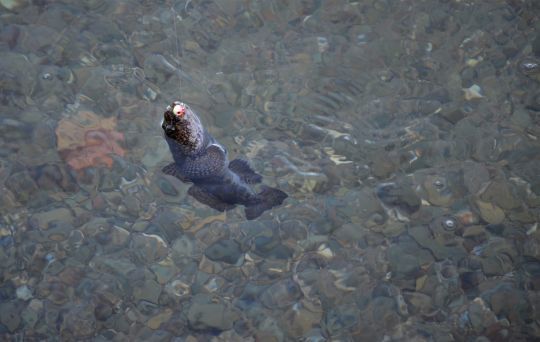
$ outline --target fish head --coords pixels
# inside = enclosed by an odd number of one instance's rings
[[[187,119],[186,114],[189,109],[187,105],[179,101],[174,101],[171,105],[167,106],[166,110],[164,113],[164,117],[161,125],[166,135],[172,138],[181,130],[187,126]]]
[[[174,140],[182,145],[186,145],[192,148],[197,145],[199,120],[196,115],[188,105],[179,101],[174,101],[171,105],[167,106],[161,126],[166,136]]]

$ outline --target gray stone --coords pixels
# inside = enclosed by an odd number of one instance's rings
[[[411,214],[415,212],[419,209],[421,205],[421,201],[417,194],[414,191],[412,187],[408,184],[386,183],[378,187],[377,191],[377,195],[381,201],[385,204],[389,206],[399,208],[403,213]]]
[[[23,285],[19,287],[18,287],[16,291],[17,298],[21,299],[26,301],[27,300],[31,299],[33,297],[31,291],[27,285]]]
[[[462,110],[458,109],[451,111],[450,110],[442,112],[441,116],[448,121],[453,124],[455,124],[465,117],[467,115]]]
[[[124,199],[124,204],[129,215],[137,217],[141,208],[141,204],[139,200],[134,195],[128,194]]]
[[[133,292],[134,299],[137,301],[144,300],[156,304],[158,304],[159,297],[161,293],[161,288],[160,284],[155,281],[151,279],[146,279],[145,281],[139,282],[134,285]]]
[[[475,298],[469,306],[469,319],[474,330],[478,333],[482,332],[486,328],[495,323],[496,323],[497,319],[494,313],[486,306],[484,301],[480,298]]]
[[[367,234],[367,230],[364,228],[362,226],[350,223],[347,223],[338,228],[333,234],[340,240],[345,241],[349,243],[354,243],[360,241]]]
[[[131,230],[135,232],[144,232],[148,226],[149,224],[149,222],[148,221],[140,220],[138,221],[137,221],[132,225]]]
[[[156,181],[159,188],[163,194],[170,196],[176,196],[178,195],[178,191],[169,180],[167,177],[158,177]]]
[[[504,210],[508,210],[517,208],[521,206],[521,202],[516,196],[514,187],[508,182],[503,179],[497,179],[499,180],[494,180],[480,196],[483,201],[493,203],[498,206]]]
[[[21,317],[18,310],[16,305],[12,302],[9,302],[0,304],[0,321],[10,332],[14,332],[19,326],[21,322]]]
[[[126,229],[116,226],[115,226],[111,229],[110,236],[110,243],[114,246],[118,247],[122,247],[125,245],[129,238],[130,233]]]
[[[153,264],[150,268],[155,275],[158,282],[163,285],[173,278],[174,275],[178,272],[178,268],[174,264],[171,258],[167,256],[167,258],[163,260],[158,263]]]
[[[135,270],[136,270],[136,266],[130,261],[126,259],[118,258],[120,259],[114,258],[109,257],[111,256],[99,256],[94,262],[98,268],[104,267],[104,268],[109,270],[113,273],[121,275],[125,277],[130,273]]]
[[[30,175],[27,171],[24,171],[12,174],[5,182],[6,187],[14,194],[16,199],[20,202],[24,204],[31,200],[33,195],[38,191],[38,187]]]
[[[373,161],[371,168],[374,176],[381,179],[385,179],[389,177],[398,167],[398,163],[390,158],[385,154],[380,153],[375,155]]]
[[[312,329],[318,326],[320,321],[322,317],[323,312],[315,310],[313,311],[309,310],[305,305],[298,305],[298,307],[292,307],[287,310],[281,317],[280,326],[283,326],[288,333],[297,339],[303,340],[300,338],[307,333]],[[316,341],[314,338],[312,341]],[[323,342],[323,339],[319,340]],[[310,339],[305,340],[310,341]]]
[[[419,245],[431,251],[437,260],[442,260],[448,258],[456,260],[466,256],[467,253],[461,245],[449,246],[439,243],[439,241],[435,240],[432,233],[428,227],[424,226],[417,226],[409,229],[409,235],[411,235]]]
[[[154,316],[147,321],[146,324],[148,327],[154,330],[159,329],[160,326],[171,318],[172,314],[172,310],[168,308]]]
[[[64,339],[69,340],[73,339],[78,340],[90,337],[94,335],[96,327],[96,322],[94,314],[94,304],[79,304],[71,309],[69,312],[64,315],[64,319],[60,328],[60,332],[63,338]]]
[[[491,224],[498,224],[503,222],[505,218],[505,212],[498,206],[490,202],[486,202],[476,198],[475,203],[478,211],[483,220]]]
[[[532,50],[534,54],[536,57],[540,57],[540,34],[537,34],[535,38],[532,43]]]
[[[512,271],[514,267],[514,260],[517,260],[518,255],[515,246],[509,241],[505,239],[497,237],[491,237],[485,244],[477,247],[474,252],[483,258],[481,260],[482,269],[487,276],[502,275]]]
[[[195,240],[186,235],[184,235],[179,238],[175,240],[172,246],[172,257],[176,264],[180,264],[183,258],[192,258],[198,256],[200,253],[199,248]]]
[[[193,303],[188,312],[188,321],[191,327],[198,330],[213,329],[224,330],[228,330],[232,328],[233,324],[239,317],[237,313],[223,304],[219,303]]]
[[[26,308],[22,311],[21,316],[24,322],[25,328],[32,328],[36,325],[43,309],[43,301],[36,299],[32,299],[29,303]]]
[[[529,115],[528,111],[523,108],[516,108],[510,120],[511,124],[522,130],[524,130],[531,126],[532,124],[531,116]]]
[[[231,264],[236,264],[242,254],[239,243],[234,240],[220,240],[210,246],[205,250],[205,254],[210,260],[215,261],[220,261]]]
[[[463,173],[464,183],[470,193],[473,194],[477,193],[489,180],[490,177],[487,168],[481,163],[470,161],[466,161],[463,166]]]
[[[265,290],[261,295],[261,302],[266,306],[271,309],[282,308],[288,307],[297,301],[302,297],[302,293],[300,287],[291,279],[285,279],[275,283]]]
[[[421,266],[429,264],[433,262],[433,258],[429,252],[423,249],[419,248],[418,244],[413,241],[410,237],[400,237],[396,244],[391,245],[387,252],[391,271],[397,275],[409,277],[414,275],[419,271]]]
[[[35,229],[45,230],[51,227],[52,225],[61,223],[71,225],[73,224],[74,218],[70,210],[66,208],[56,208],[51,210],[34,214],[29,220],[29,224]]]
[[[106,218],[100,217],[94,217],[94,218],[85,224],[81,227],[81,231],[82,231],[84,235],[93,237],[100,233],[107,232],[112,228],[112,224]]]
[[[371,304],[374,322],[381,322],[384,327],[391,327],[399,323],[400,317],[397,311],[395,302],[392,298],[386,297],[376,297]]]
[[[425,192],[426,199],[432,204],[438,206],[448,207],[453,203],[456,198],[454,192],[456,189],[448,177],[435,175],[429,175],[425,177],[422,183],[423,189]]]
[[[166,242],[158,235],[148,234],[143,233],[134,235],[132,239],[131,248],[140,261],[146,263],[150,263],[164,259],[167,255],[168,251],[168,247]]]
[[[532,292],[537,293],[537,291],[533,291],[525,292],[517,288],[513,284],[506,282],[499,282],[497,285],[481,294],[481,298],[485,300],[486,304],[496,316],[501,318],[504,317],[508,318],[513,322],[518,322],[523,320],[532,319],[534,310],[532,307],[537,301],[537,297],[530,298]]]
[[[408,292],[403,295],[408,303],[410,303],[409,309],[413,315],[419,313],[425,315],[430,313],[434,311],[433,302],[431,296],[424,294],[420,292]]]
[[[346,330],[357,324],[359,317],[358,310],[359,309],[351,305],[344,304],[340,306],[336,306],[325,312],[325,315],[321,322],[322,327],[330,334],[333,336],[338,336],[341,332]],[[390,301],[394,304],[390,298],[385,298]]]

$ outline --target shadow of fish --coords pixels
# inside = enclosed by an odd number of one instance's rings
[[[244,205],[246,218],[252,220],[258,217],[265,211],[281,204],[289,196],[281,190],[263,185],[260,192],[256,193],[250,185],[261,183],[262,176],[253,171],[246,160],[240,159],[235,159],[229,162],[226,149],[207,132],[196,113],[187,105],[176,100],[165,111],[162,126],[174,162],[162,168],[164,173],[178,178],[184,182],[193,182],[187,193],[200,202],[220,211],[233,209],[237,204]]]

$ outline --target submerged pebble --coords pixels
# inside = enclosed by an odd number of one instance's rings
[[[532,78],[536,78],[537,80],[540,75],[540,60],[533,58],[529,57],[524,59],[519,62],[518,67],[521,73]]]
[[[537,227],[540,190],[538,154],[540,98],[539,34],[534,33],[540,7],[535,1],[438,1],[222,1],[184,1],[161,7],[147,2],[59,2],[0,0],[2,19],[0,26],[0,180],[4,189],[0,192],[0,331],[1,340],[41,340],[52,335],[62,340],[309,341],[538,340],[540,336],[537,326],[540,279],[540,237]],[[287,189],[288,205],[272,210],[265,220],[245,221],[240,207],[224,213],[201,207],[184,197],[191,185],[161,171],[172,159],[161,133],[162,101],[179,96],[196,107],[211,133],[227,146],[230,160],[244,155],[268,185]]]
[[[221,261],[230,264],[236,264],[238,261],[242,253],[238,242],[233,240],[221,240],[210,246],[205,250],[205,254],[210,260],[217,261]]]
[[[31,291],[27,285],[20,286],[22,287],[17,288],[16,292],[17,298],[21,299],[26,301],[27,300],[31,299],[33,296]]]
[[[190,326],[197,330],[215,329],[219,331],[222,330],[228,330],[232,328],[234,323],[239,317],[237,312],[223,304],[217,303],[192,303],[187,314],[187,318]]]

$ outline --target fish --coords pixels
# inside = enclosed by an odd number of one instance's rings
[[[254,171],[247,160],[240,158],[229,161],[227,149],[216,140],[204,127],[197,113],[188,105],[179,101],[174,101],[171,105],[167,106],[161,126],[172,157],[174,161],[162,169],[163,173],[173,176],[186,183],[194,183],[188,190],[188,194],[201,203],[221,212],[230,210],[239,205],[243,205],[246,219],[253,220],[257,218],[266,211],[282,204],[288,195],[281,190],[262,184],[258,185],[261,191],[257,192],[253,189],[257,184],[262,183],[263,177]]]

